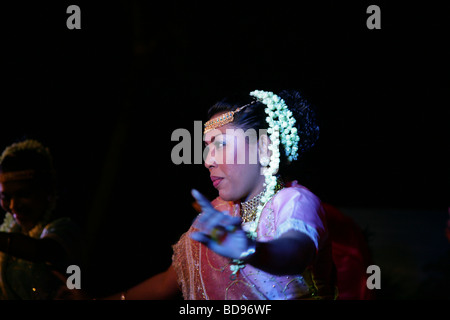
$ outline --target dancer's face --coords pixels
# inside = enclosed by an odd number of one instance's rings
[[[240,130],[230,124],[226,125],[206,133],[205,138],[205,142],[206,148],[204,152],[205,167],[209,169],[212,182],[215,188],[219,191],[219,195],[223,200],[230,201],[246,200],[256,195],[263,190],[264,177],[261,173],[261,165],[259,164],[258,145],[258,138],[255,132]]]

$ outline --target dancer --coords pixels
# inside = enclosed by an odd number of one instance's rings
[[[299,93],[294,91],[284,91],[279,94],[263,91],[254,91],[239,100],[224,100],[214,105],[209,111],[210,120],[205,123],[205,166],[209,171],[213,185],[218,191],[218,197],[211,203],[195,189],[192,193],[203,210],[191,227],[174,246],[173,263],[166,271],[148,279],[127,291],[112,296],[107,299],[164,299],[172,297],[181,289],[184,299],[252,299],[336,299],[335,274],[331,252],[331,243],[326,223],[325,213],[320,200],[309,190],[295,181],[287,181],[285,177],[291,164],[315,144],[319,133],[313,111]]]

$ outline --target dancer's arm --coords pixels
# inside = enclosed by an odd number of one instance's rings
[[[105,298],[103,300],[121,300],[123,297],[127,300],[158,300],[173,299],[180,291],[177,281],[177,276],[175,271],[171,265],[167,270],[152,277],[123,292],[118,293]]]

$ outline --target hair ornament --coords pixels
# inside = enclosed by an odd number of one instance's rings
[[[248,106],[256,102],[252,100],[252,102],[248,104],[238,108],[236,110],[227,112],[219,116],[208,121],[204,124],[204,134],[212,130],[220,127],[234,121],[234,114],[238,113],[239,112]]]
[[[267,115],[266,121],[269,125],[268,132],[273,143],[272,136],[275,131],[279,131],[280,138],[285,150],[285,154],[289,162],[297,160],[298,156],[298,145],[300,138],[297,133],[297,129],[295,126],[296,121],[284,100],[272,92],[259,90],[255,90],[249,94],[254,97],[259,101],[266,105],[265,111]]]
[[[257,239],[257,229],[262,212],[265,206],[269,201],[279,190],[283,188],[283,184],[278,180],[276,174],[278,171],[280,163],[280,150],[279,146],[281,142],[284,147],[285,154],[289,162],[297,160],[298,156],[298,144],[300,140],[295,125],[296,121],[292,112],[288,108],[284,100],[272,92],[258,90],[250,92],[250,96],[254,97],[258,101],[266,105],[265,111],[267,115],[266,120],[269,126],[267,130],[271,144],[267,147],[271,151],[270,160],[268,166],[262,168],[265,178],[264,184],[265,188],[261,195],[258,195],[259,201],[254,216],[254,220],[246,222],[245,230],[250,238]],[[230,266],[232,273],[232,277],[236,276],[240,269],[245,267],[245,262],[241,259],[233,259]],[[236,110],[236,112],[245,107]]]

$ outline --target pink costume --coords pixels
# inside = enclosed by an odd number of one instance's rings
[[[233,277],[230,268],[230,259],[220,256],[198,242],[191,239],[189,234],[195,230],[195,223],[180,239],[174,247],[173,262],[182,291],[185,300],[201,300],[205,299],[220,300],[257,300],[261,299],[280,300],[326,298],[331,299],[335,298],[335,293],[332,258],[331,253],[331,243],[328,236],[325,214],[319,199],[306,188],[293,182],[291,186],[281,190],[267,203],[262,212],[257,231],[257,240],[263,242],[277,239],[285,232],[293,229],[307,234],[315,244],[317,252],[315,261],[302,274],[277,276],[267,273],[248,264]],[[217,198],[212,203],[218,211],[228,211],[230,215],[239,216],[240,205]],[[246,224],[241,225],[245,231]]]

